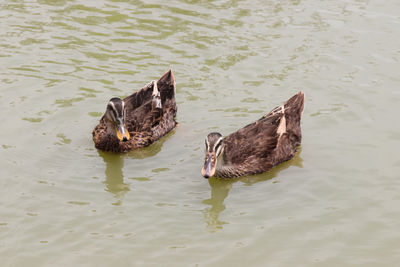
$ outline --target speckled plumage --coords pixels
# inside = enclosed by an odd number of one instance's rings
[[[222,139],[222,150],[219,163],[216,167],[215,176],[220,177],[229,178],[260,173],[267,171],[274,166],[290,159],[295,155],[297,148],[301,143],[302,134],[300,124],[301,116],[304,106],[304,94],[299,92],[282,105],[276,108],[258,120],[233,133]]]
[[[157,87],[160,95],[154,95],[154,82],[150,83],[143,88],[122,100],[125,107],[125,126],[130,135],[130,139],[125,142],[119,141],[115,136],[108,134],[105,116],[100,119],[100,123],[94,128],[92,135],[96,148],[107,151],[118,152],[127,152],[134,149],[150,145],[173,129],[176,125],[175,117],[177,112],[177,107],[175,99],[175,79],[171,69],[157,81]],[[161,98],[161,107],[159,106]]]

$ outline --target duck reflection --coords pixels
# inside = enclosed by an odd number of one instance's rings
[[[126,193],[131,190],[129,184],[124,183],[123,169],[124,163],[124,155],[118,154],[108,152],[98,151],[99,154],[103,159],[106,164],[105,175],[106,177],[104,182],[105,186],[105,190],[113,194],[116,198],[120,199],[119,200],[118,204]]]
[[[225,206],[224,201],[232,187],[232,184],[236,181],[229,180],[225,180],[212,177],[208,180],[211,187],[211,198],[204,200],[202,203],[212,206],[203,210],[208,229],[212,232],[218,229],[222,229],[222,226],[228,222],[219,221],[219,216],[221,212],[225,210]]]
[[[213,232],[219,229],[222,229],[224,224],[228,224],[228,222],[223,221],[219,220],[220,213],[226,209],[224,201],[228,195],[231,188],[232,188],[233,184],[239,181],[248,185],[252,185],[259,182],[270,180],[276,177],[279,173],[279,172],[288,168],[291,166],[303,167],[303,161],[300,155],[301,149],[299,149],[296,156],[290,160],[272,168],[271,170],[265,173],[257,175],[246,176],[233,179],[229,179],[211,178],[208,180],[211,188],[211,197],[205,200],[201,203],[211,206],[204,209],[203,211],[208,230]]]
[[[159,152],[160,152],[163,144],[174,132],[173,130],[165,136],[148,147],[140,148],[125,154],[121,154],[109,152],[98,150],[99,157],[102,157],[106,165],[105,174],[105,190],[113,194],[118,201],[112,204],[120,205],[124,196],[130,189],[130,185],[124,182],[124,177],[123,173],[124,161],[127,158],[142,159],[154,156]]]

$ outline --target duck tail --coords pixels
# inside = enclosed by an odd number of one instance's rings
[[[293,96],[288,100],[284,103],[285,116],[286,120],[286,128],[287,132],[289,132],[293,134],[293,138],[295,138],[298,144],[299,145],[300,145],[301,139],[301,128],[300,124],[302,112],[303,112],[305,100],[305,96],[303,92],[300,91],[300,92]]]
[[[305,97],[304,93],[300,91],[301,92],[299,92],[284,103],[285,113],[288,114],[293,115],[297,115],[301,117],[304,107]]]
[[[176,87],[176,83],[174,75],[172,71],[173,70],[168,70],[157,82],[157,84],[160,91],[162,102],[164,103],[166,99],[173,99],[175,95]]]

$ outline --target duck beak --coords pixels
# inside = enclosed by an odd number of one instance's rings
[[[117,132],[117,137],[120,141],[124,141],[125,142],[129,140],[130,139],[130,135],[128,131],[126,129],[124,124],[124,120],[122,118],[118,118],[118,120],[115,126],[116,134]]]
[[[207,178],[211,177],[215,175],[216,167],[216,158],[215,153],[208,153],[206,156],[205,162],[202,168],[201,172],[203,176],[203,177]]]

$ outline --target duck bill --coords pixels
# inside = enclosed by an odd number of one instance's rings
[[[124,142],[129,140],[130,139],[130,135],[128,131],[126,129],[123,123],[118,123],[115,128],[117,136],[117,137],[119,140],[120,141],[124,141]]]
[[[211,154],[207,154],[206,157],[206,159],[201,171],[203,177],[208,178],[214,176],[216,171],[216,159],[215,155]]]

